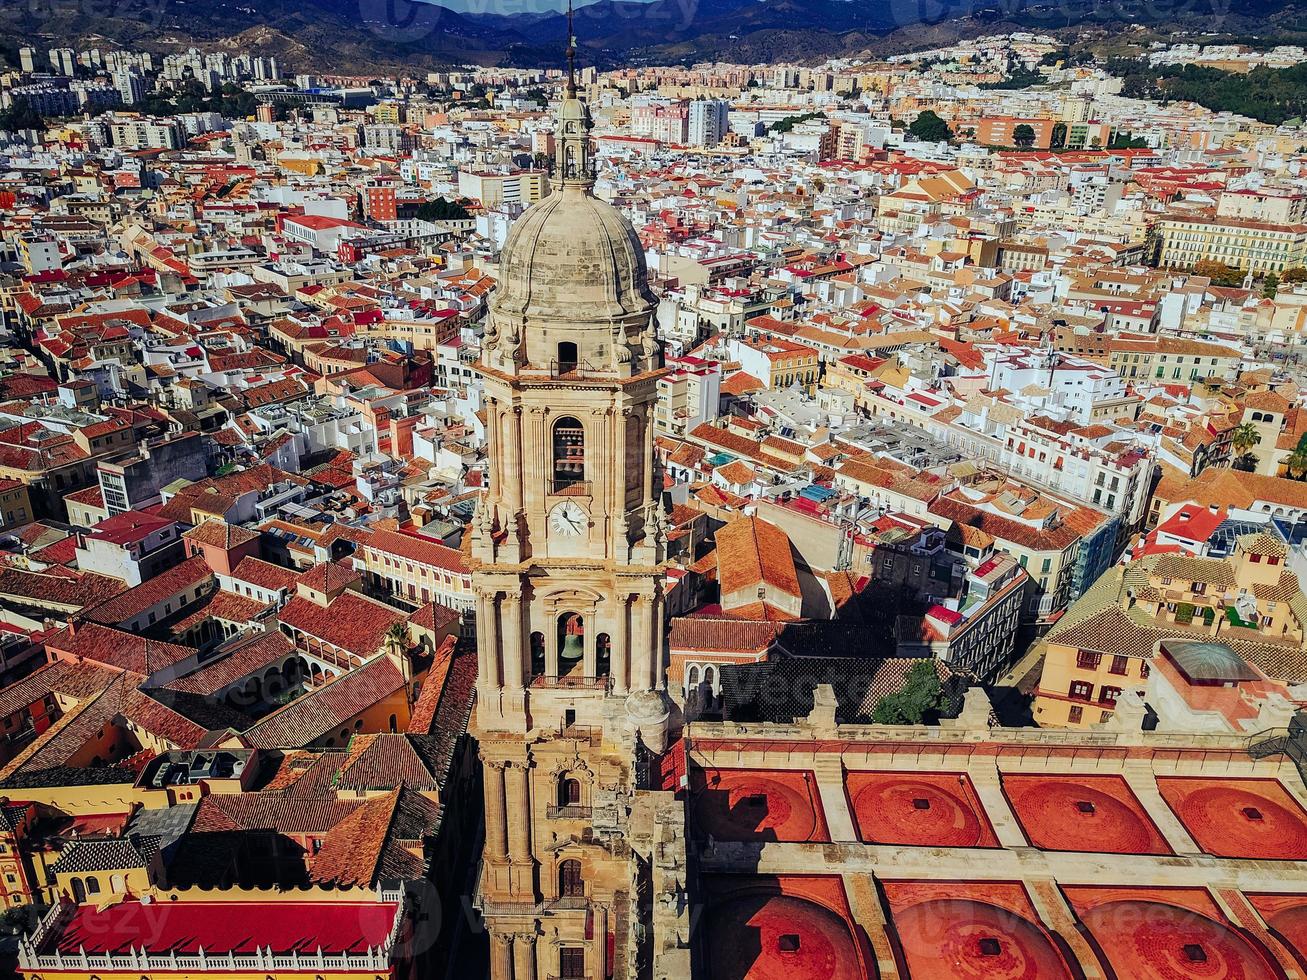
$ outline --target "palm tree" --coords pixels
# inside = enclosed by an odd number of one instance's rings
[[[1234,428],[1231,439],[1231,445],[1239,456],[1245,455],[1260,442],[1260,434],[1255,426],[1247,421]]]
[[[387,629],[384,638],[386,644],[390,651],[397,655],[406,651],[409,645],[410,638],[407,624],[403,622],[396,622]]]
[[[1284,460],[1288,475],[1294,479],[1307,480],[1307,439],[1304,439]]]

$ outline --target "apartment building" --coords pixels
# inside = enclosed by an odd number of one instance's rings
[[[1277,272],[1307,264],[1307,223],[1282,224],[1216,215],[1186,215],[1169,215],[1156,223],[1155,232],[1158,243],[1158,264],[1165,267],[1190,268],[1199,261],[1217,261],[1258,274]]]
[[[1077,602],[1047,635],[1044,663],[1035,698],[1034,717],[1040,726],[1082,728],[1110,719],[1123,690],[1145,688],[1161,642],[1184,640],[1223,644],[1270,678],[1298,685],[1307,679],[1301,654],[1307,617],[1307,602],[1295,574],[1288,569],[1289,550],[1282,538],[1268,530],[1240,536],[1230,558],[1205,558],[1176,553],[1153,555],[1111,570]],[[1225,678],[1214,675],[1208,680],[1224,682]]]

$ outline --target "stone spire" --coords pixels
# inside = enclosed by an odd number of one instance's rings
[[[573,30],[573,10],[569,0],[568,15],[568,43],[567,50],[568,76],[557,119],[556,174],[565,188],[588,190],[592,183],[592,161],[589,135],[592,125],[588,107],[578,98],[575,72],[576,40]]]

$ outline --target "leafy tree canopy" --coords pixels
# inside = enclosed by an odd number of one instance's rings
[[[928,109],[920,113],[908,128],[914,137],[922,141],[933,142],[947,141],[953,137],[953,132],[946,122],[933,111]]]
[[[933,660],[923,660],[914,664],[902,689],[881,699],[873,711],[872,719],[874,724],[919,724],[938,711],[944,702],[944,695],[935,664]]]

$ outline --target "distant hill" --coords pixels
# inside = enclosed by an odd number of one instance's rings
[[[1307,30],[1307,0],[1176,0],[1171,4],[1106,4],[1093,0],[787,0],[603,0],[576,11],[583,61],[605,67],[621,64],[676,63],[706,60],[749,62],[820,59],[922,47],[976,35],[1021,29],[1054,32],[1093,27],[1119,32],[1127,23],[1167,31],[1189,29],[1251,35]],[[567,32],[563,15],[466,13],[412,0],[120,0],[113,4],[0,4],[0,23],[8,37],[0,49],[12,62],[18,39],[34,39],[37,46],[115,44],[164,51],[194,45],[278,56],[287,69],[366,73],[473,63],[534,66],[558,63]]]

